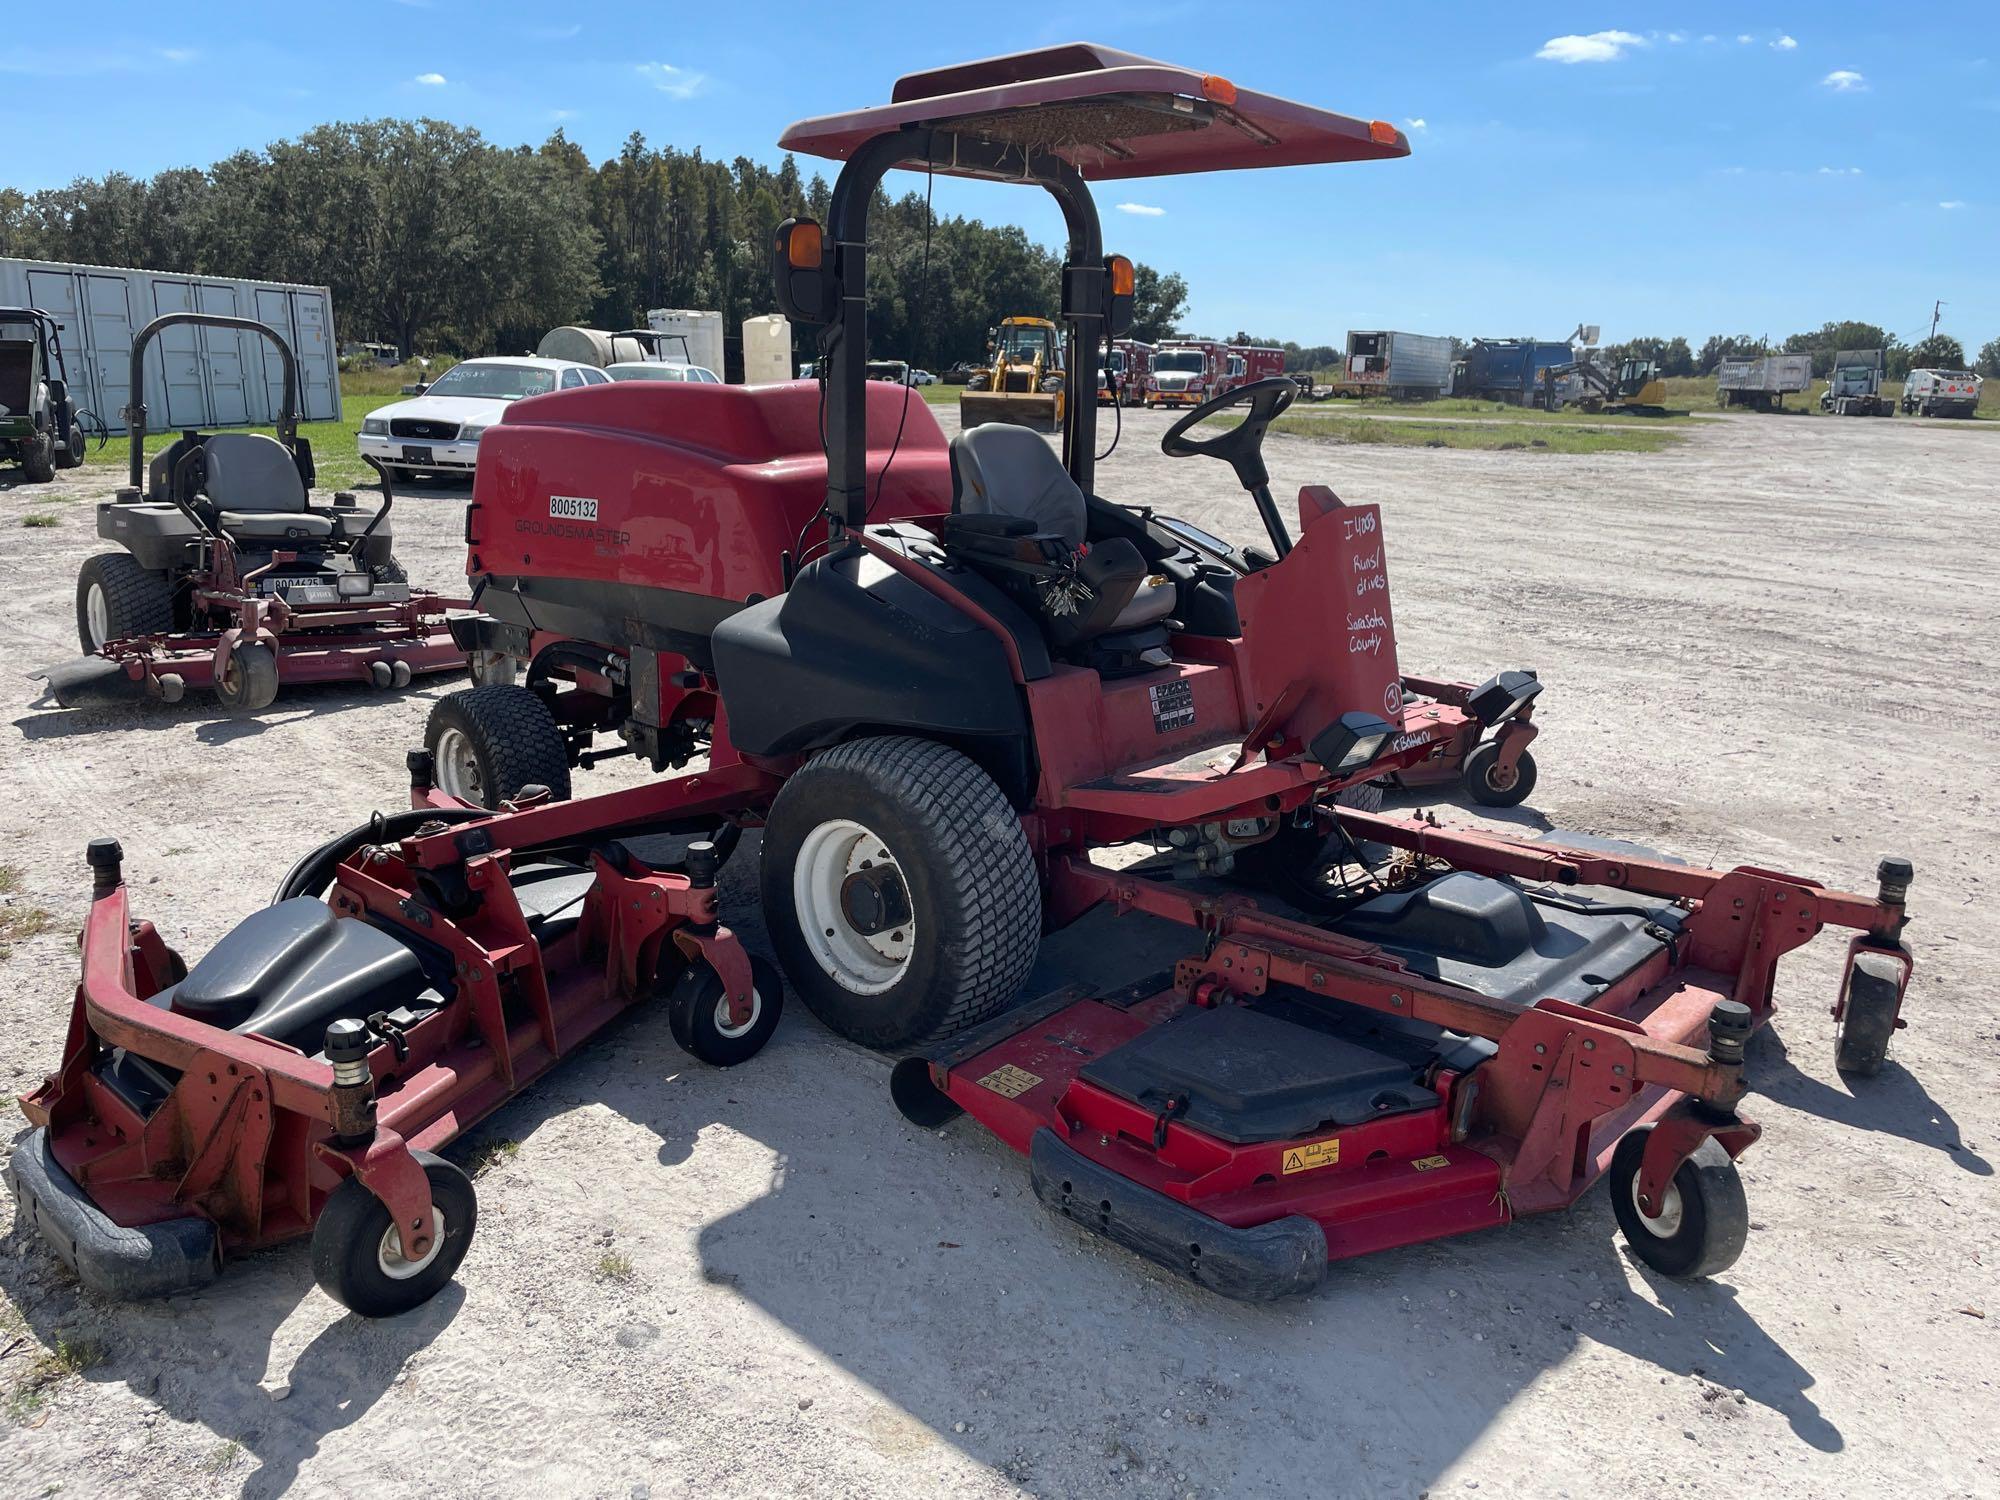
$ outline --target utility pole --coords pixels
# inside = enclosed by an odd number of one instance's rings
[[[1938,324],[1941,317],[1942,301],[1934,301],[1934,310],[1930,333],[1932,338],[1936,336]]]

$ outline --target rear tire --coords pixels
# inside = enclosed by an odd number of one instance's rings
[[[893,1048],[957,1031],[1001,1010],[1016,996],[1039,947],[1042,903],[1037,871],[1017,814],[993,780],[967,757],[945,746],[909,737],[856,740],[824,751],[786,781],[772,805],[762,842],[761,887],[767,922],[785,972],[803,1001],[833,1030],[868,1047]]]
[[[392,556],[384,562],[371,568],[371,574],[375,582],[407,584],[409,580],[405,569],[398,559]]]
[[[458,1166],[426,1152],[411,1152],[429,1180],[438,1236],[428,1254],[411,1260],[402,1254],[402,1243],[385,1204],[357,1178],[347,1177],[328,1199],[311,1235],[311,1253],[315,1280],[326,1293],[354,1313],[371,1318],[394,1316],[419,1306],[448,1284],[468,1250],[477,1220],[476,1194],[469,1178]]]
[[[166,574],[145,569],[127,552],[100,554],[87,560],[80,569],[77,588],[77,619],[80,644],[85,653],[95,653],[110,640],[169,633],[174,629],[173,590]]]
[[[225,670],[216,680],[214,686],[217,697],[224,708],[237,712],[255,712],[267,706],[275,699],[279,684],[277,659],[274,650],[255,642],[236,646],[230,653]]]
[[[1722,1146],[1710,1137],[1678,1168],[1670,1184],[1662,1215],[1648,1220],[1637,1205],[1637,1181],[1645,1146],[1653,1127],[1648,1125],[1627,1133],[1616,1147],[1608,1176],[1613,1208],[1623,1236],[1637,1257],[1662,1275],[1682,1281],[1712,1276],[1734,1264],[1746,1244],[1749,1224],[1745,1195],[1736,1165]]]
[[[56,456],[56,466],[66,470],[81,467],[85,461],[87,435],[77,418],[72,414],[69,429],[70,436],[68,444],[62,453]]]
[[[530,785],[546,785],[556,800],[567,800],[572,792],[568,747],[550,709],[537,694],[523,687],[495,684],[454,692],[435,704],[426,726],[425,743],[432,755],[436,786],[450,795],[482,807],[495,808]]]

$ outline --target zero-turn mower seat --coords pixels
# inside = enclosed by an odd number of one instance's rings
[[[1087,540],[1087,508],[1083,494],[1046,441],[1026,428],[1002,424],[984,424],[960,432],[950,443],[954,514],[1003,516],[1031,522],[1037,532],[1053,533],[1074,548],[1081,548]],[[1172,611],[1177,593],[1170,581],[1146,576],[1144,562],[1123,540],[1097,544],[1104,549],[1129,548],[1141,574],[1131,600],[1095,634],[1101,638],[1154,626]]]
[[[290,452],[274,438],[258,434],[227,433],[208,436],[203,444],[204,493],[216,512],[217,523],[237,541],[263,544],[330,539],[333,531],[333,519],[308,509],[307,492]]]

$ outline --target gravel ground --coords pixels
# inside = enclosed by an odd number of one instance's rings
[[[0,1478],[8,1495],[502,1494],[920,1496],[1586,1494],[2000,1494],[1987,1431],[1996,1405],[1996,1022],[1988,982],[2000,945],[1991,913],[2000,642],[1990,581],[2000,436],[1932,424],[1729,417],[1645,458],[1270,444],[1280,495],[1311,479],[1384,506],[1404,668],[1470,675],[1526,664],[1544,675],[1538,813],[1561,826],[1638,839],[1698,860],[1776,866],[1864,890],[1883,852],[1915,859],[1918,977],[1890,1067],[1851,1089],[1830,1065],[1835,938],[1784,962],[1779,1023],[1753,1049],[1751,1111],[1767,1132],[1743,1163],[1754,1227],[1744,1258],[1717,1282],[1685,1287],[1657,1280],[1622,1253],[1601,1190],[1565,1214],[1337,1267],[1319,1296],[1272,1307],[1239,1307],[1186,1286],[1040,1213],[1020,1161],[969,1125],[919,1132],[892,1112],[881,1060],[834,1041],[797,1006],[760,1059],[727,1074],[686,1067],[659,1015],[639,1015],[490,1121],[471,1142],[519,1142],[480,1178],[481,1227],[457,1284],[416,1314],[369,1324],[313,1289],[303,1245],[247,1259],[201,1295],[154,1307],[97,1303],[21,1234],[0,1242]],[[74,649],[72,591],[102,473],[29,488],[0,473],[0,580],[14,625],[0,645],[0,860],[20,876],[5,902],[54,917],[0,963],[0,1086],[31,1087],[56,1060],[73,982],[88,835],[121,835],[138,910],[195,955],[259,902],[300,850],[400,797],[401,757],[445,683],[390,697],[334,689],[293,693],[255,720],[225,719],[207,706],[71,715],[40,702],[31,673]],[[1254,514],[1221,467],[1160,457],[1161,416],[1131,414],[1099,489],[1251,540]],[[417,580],[446,585],[461,565],[459,497],[433,490],[398,507],[399,549]],[[1072,930],[1045,947],[1045,965],[1108,972],[1156,936],[1128,924]],[[37,1392],[56,1341],[96,1346],[97,1362]],[[732,909],[759,942],[739,860]]]

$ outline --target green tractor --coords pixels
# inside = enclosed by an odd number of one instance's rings
[[[84,462],[85,434],[79,412],[70,395],[60,338],[63,325],[44,310],[0,306],[0,462],[19,462],[29,483],[50,483],[57,468],[76,468]]]

